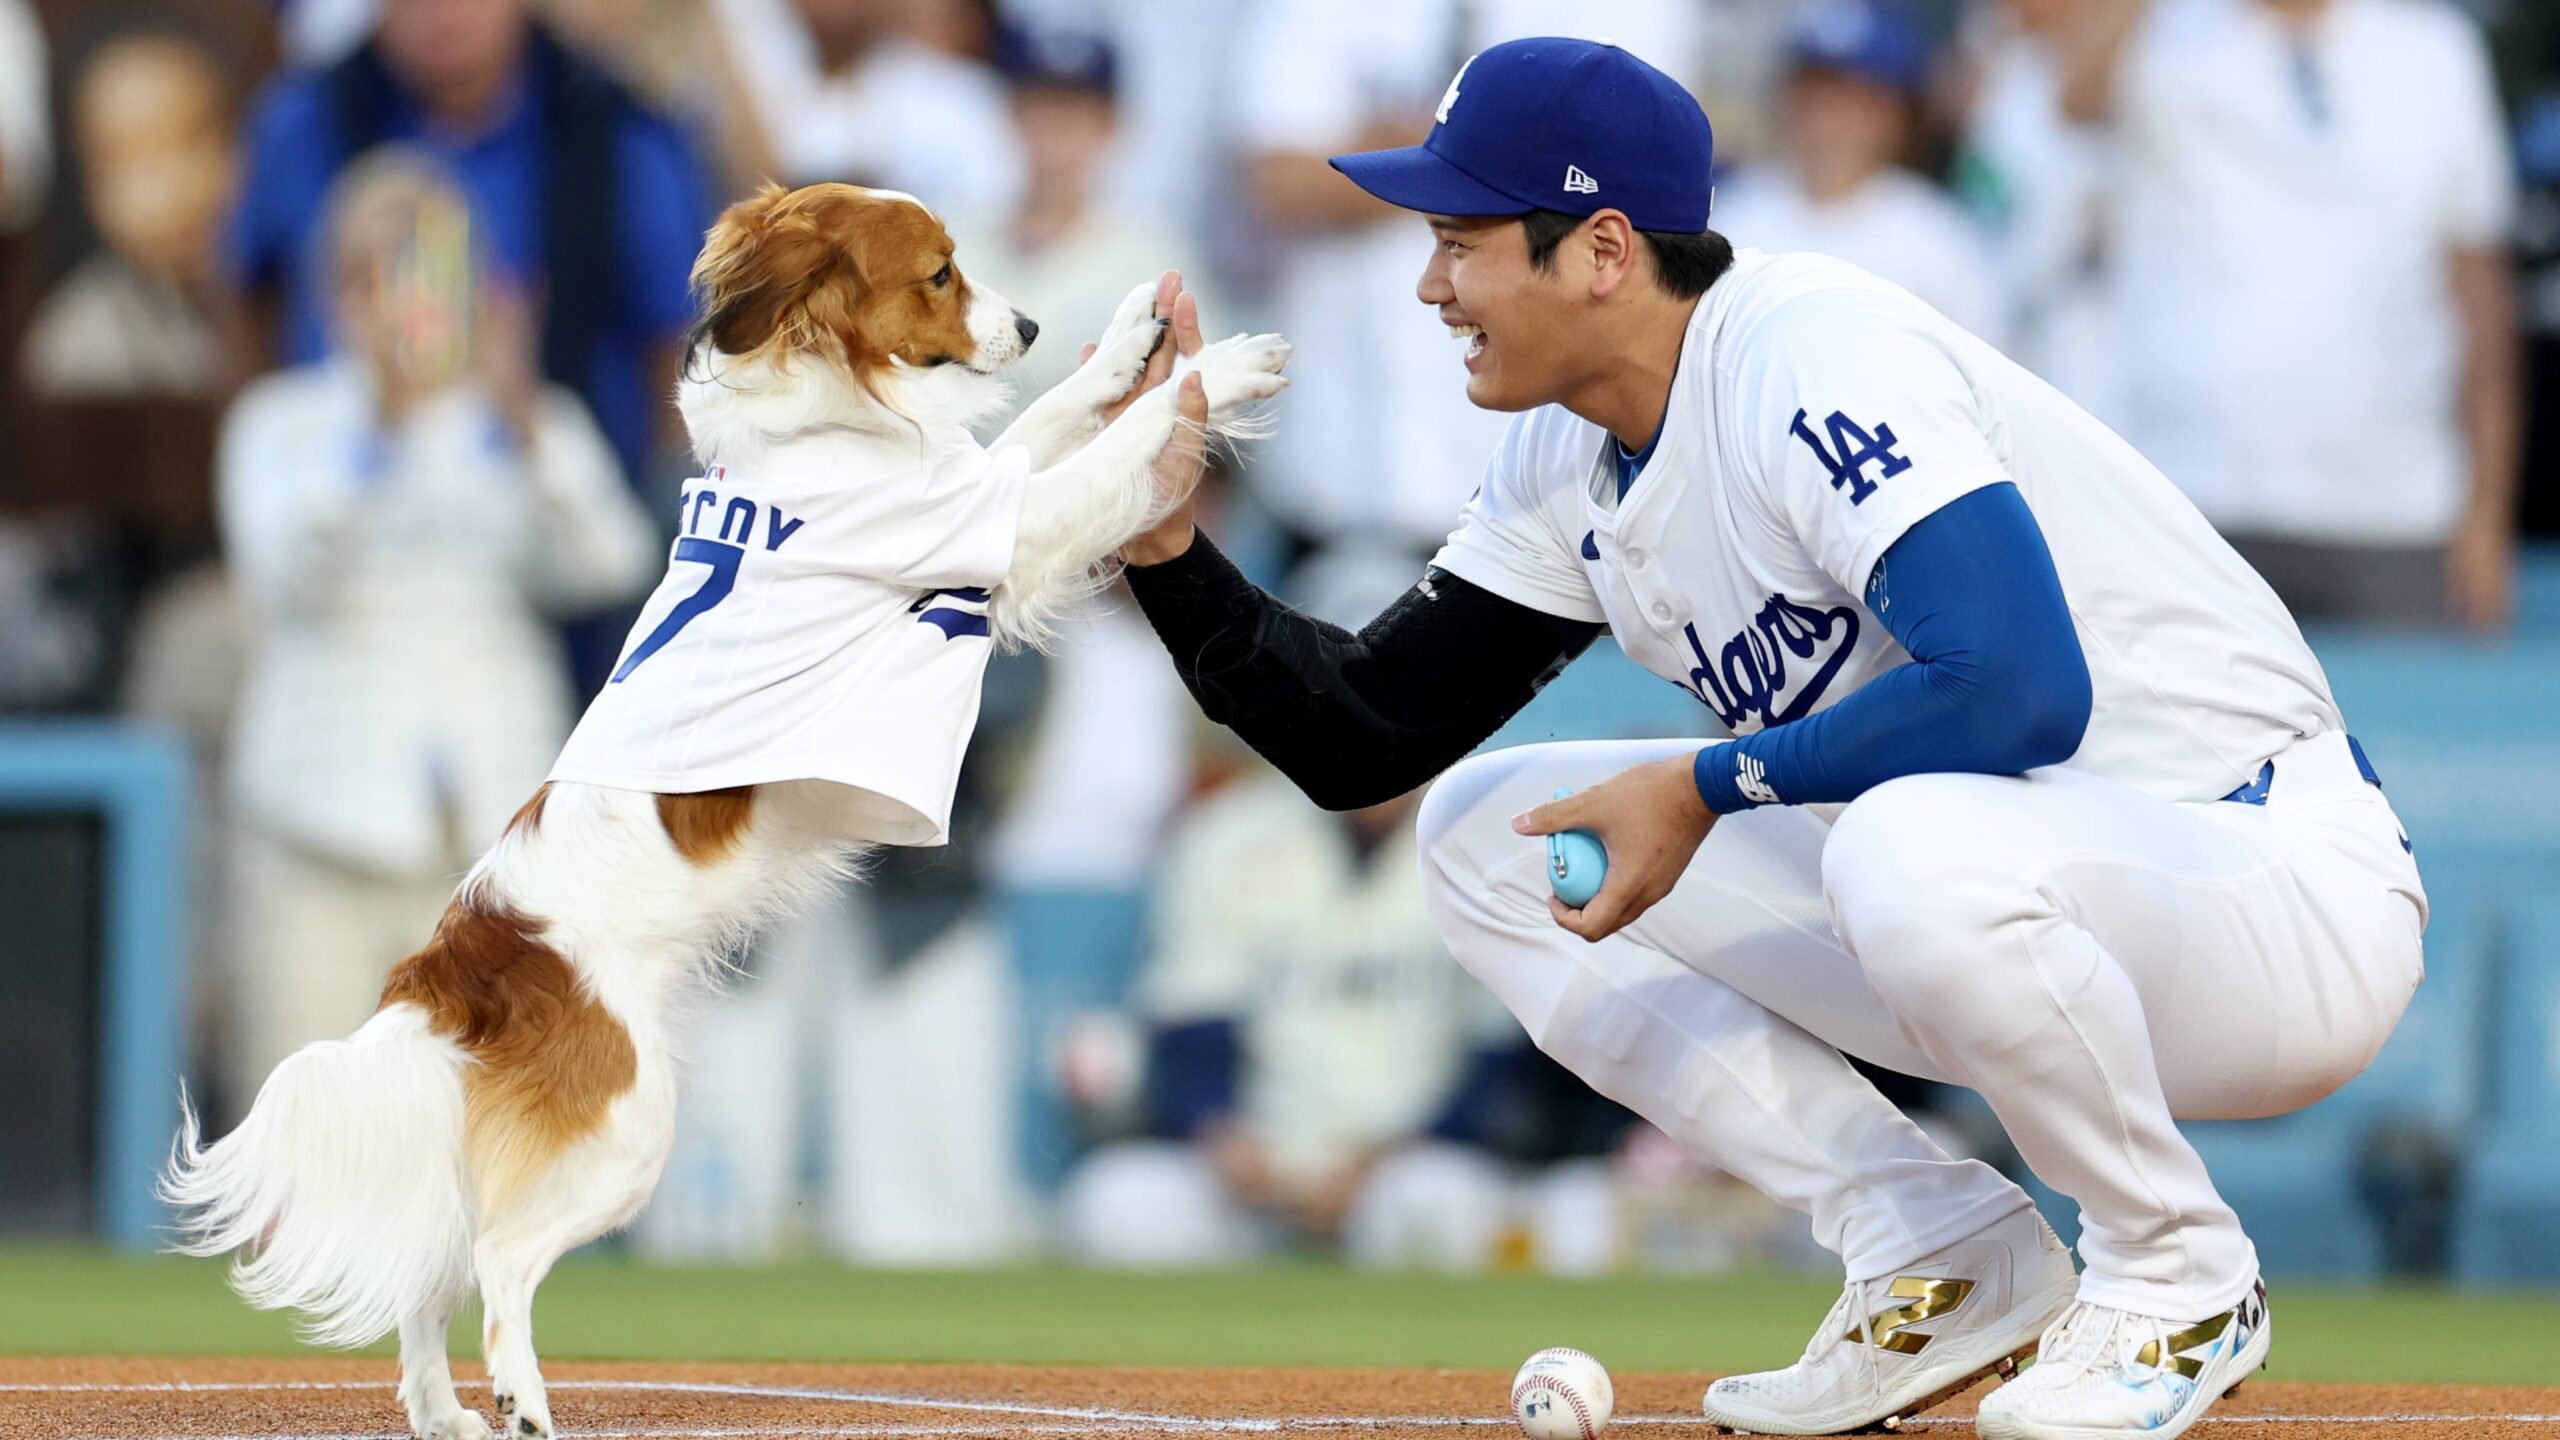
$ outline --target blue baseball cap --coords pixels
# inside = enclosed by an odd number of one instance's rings
[[[1607,207],[1623,211],[1638,230],[1696,235],[1707,230],[1712,194],[1713,137],[1710,123],[1695,98],[1670,77],[1613,44],[1544,36],[1508,42],[1482,51],[1463,65],[1440,102],[1431,132],[1420,146],[1335,156],[1330,163],[1369,193],[1400,208],[1454,216],[1514,215],[1542,209],[1585,217]]]
[[[995,67],[1008,82],[1017,86],[1044,86],[1086,91],[1110,97],[1118,92],[1117,54],[1106,36],[1081,30],[1010,23],[1000,26],[994,48]]]
[[[1901,7],[1864,0],[1828,0],[1804,12],[1795,27],[1789,47],[1793,66],[1833,71],[1907,93],[1917,93],[1927,86],[1931,57],[1927,41]]]

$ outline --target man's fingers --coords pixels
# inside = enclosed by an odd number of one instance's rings
[[[1174,316],[1177,298],[1181,292],[1181,279],[1179,270],[1168,270],[1159,278],[1153,314],[1157,319],[1165,319]]]
[[[1205,452],[1208,410],[1203,382],[1196,373],[1186,374],[1178,384],[1175,398],[1178,416],[1188,423],[1175,426],[1159,458],[1157,470],[1160,480],[1172,471],[1176,482],[1186,485],[1197,482],[1196,470]]]
[[[1196,296],[1184,290],[1174,299],[1172,313],[1176,346],[1180,353],[1187,356],[1199,354],[1205,344]]]
[[[1514,816],[1512,822],[1515,832],[1526,835],[1545,835],[1578,828],[1588,828],[1582,791],[1571,796],[1541,804]]]
[[[1079,365],[1089,362],[1097,351],[1098,347],[1095,342],[1085,342],[1081,347],[1078,358]]]

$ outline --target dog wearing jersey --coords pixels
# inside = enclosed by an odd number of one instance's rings
[[[692,274],[701,308],[677,398],[704,474],[685,489],[667,574],[552,774],[463,881],[432,938],[390,975],[378,1012],[349,1038],[311,1044],[275,1069],[240,1127],[207,1145],[187,1112],[164,1187],[191,1253],[241,1252],[233,1283],[256,1306],[303,1310],[311,1339],[345,1346],[399,1333],[402,1399],[419,1440],[490,1440],[493,1430],[456,1395],[445,1352],[450,1316],[476,1288],[497,1415],[517,1437],[554,1433],[530,1329],[533,1292],[561,1254],[631,1220],[653,1190],[673,1140],[677,1030],[685,1005],[756,928],[847,873],[869,846],[940,843],[989,648],[1045,643],[1060,612],[1107,581],[1107,556],[1166,512],[1152,466],[1180,423],[1174,383],[1150,389],[1114,416],[1166,332],[1147,285],[1132,293],[1088,360],[986,447],[967,428],[1004,401],[1002,370],[1032,342],[1037,326],[959,270],[944,226],[912,197],[842,185],[766,191],[731,208],[712,229]],[[1200,374],[1213,433],[1249,429],[1247,407],[1278,393],[1289,348],[1276,336],[1236,336],[1176,363]]]

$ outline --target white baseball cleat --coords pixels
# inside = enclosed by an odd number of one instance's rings
[[[2172,1440],[2194,1426],[2214,1402],[2266,1362],[2272,1332],[2263,1281],[2232,1309],[2188,1326],[2087,1303],[2074,1305],[2044,1336],[2038,1362],[1988,1397],[1979,1409],[1978,1433],[1987,1440]]]
[[[2017,1360],[2034,1351],[2037,1336],[2073,1303],[2078,1281],[2069,1252],[2033,1209],[2023,1209],[1893,1275],[1848,1285],[1796,1363],[1781,1370],[1727,1377],[1714,1382],[1703,1398],[1705,1416],[1728,1429],[1761,1434],[1808,1435],[1844,1433],[1880,1425],[1889,1429],[1993,1374],[2012,1374]]]

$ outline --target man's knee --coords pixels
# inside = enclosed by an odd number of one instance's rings
[[[2020,918],[2036,898],[2032,867],[1999,827],[1983,823],[1984,787],[2018,783],[1991,776],[1925,775],[1896,779],[1869,791],[1847,807],[1823,847],[1822,886],[1836,934],[1888,1004],[1906,996],[1981,983],[1995,967],[1989,954],[2002,926]]]
[[[1464,758],[1430,783],[1416,816],[1417,839],[1426,856],[1439,851],[1465,830],[1468,819],[1518,767],[1519,759],[1513,751],[1495,751]]]

